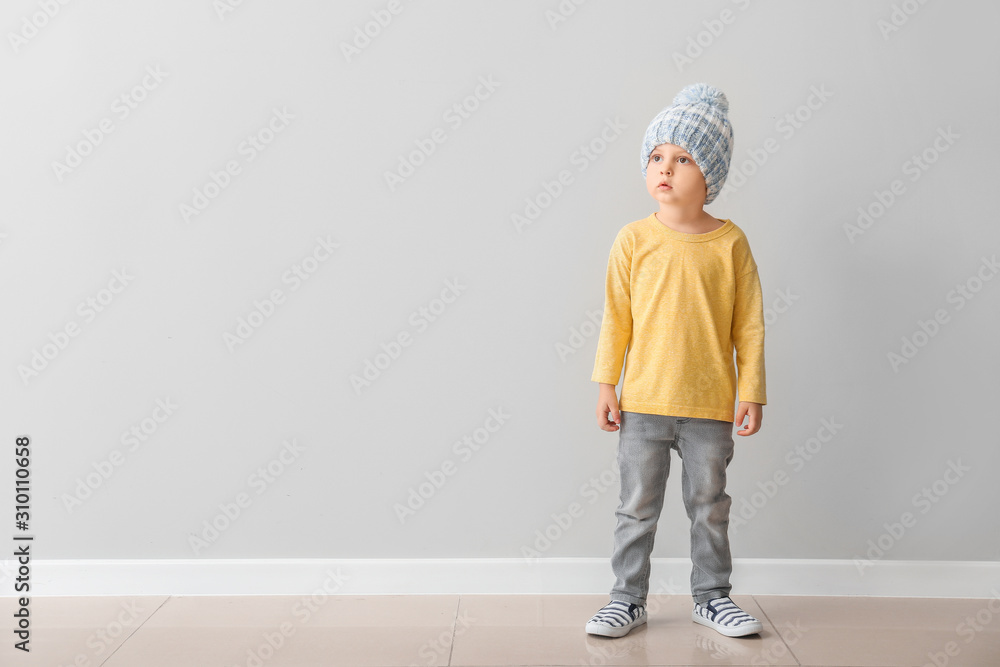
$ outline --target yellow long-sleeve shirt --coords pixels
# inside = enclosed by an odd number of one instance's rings
[[[740,400],[765,404],[764,329],[761,288],[756,264],[744,232],[728,218],[720,228],[703,234],[689,234],[670,229],[653,215],[622,227],[613,243],[608,262],[603,318],[592,381],[617,385],[625,360],[625,373],[618,405],[621,411],[733,421],[737,390]],[[738,383],[733,361],[734,347],[739,374]]]

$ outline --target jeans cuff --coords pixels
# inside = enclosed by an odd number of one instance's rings
[[[645,606],[646,601],[642,598],[637,597],[629,594],[624,593],[612,592],[611,595],[611,600],[618,600],[636,604],[640,606]]]
[[[728,597],[730,593],[716,590],[717,591],[710,591],[693,597],[694,601],[700,604],[703,604],[714,599],[724,597]]]

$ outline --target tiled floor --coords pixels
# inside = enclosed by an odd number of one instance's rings
[[[15,598],[0,598],[4,627],[0,663],[5,666],[84,667],[286,667],[448,665],[463,666],[524,665],[762,665],[1000,667],[1000,599],[732,596],[737,603],[765,624],[761,634],[730,639],[692,621],[690,596],[650,596],[648,623],[619,640],[586,635],[584,623],[607,601],[607,596],[353,596],[312,596],[194,597],[36,597],[31,600],[30,654],[14,650],[11,627]]]

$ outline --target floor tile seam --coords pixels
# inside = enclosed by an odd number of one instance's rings
[[[457,625],[458,621],[460,608],[461,608],[462,597],[460,594],[456,603],[455,613],[452,625],[452,633],[448,657],[446,664],[450,667],[451,665],[455,642]]]
[[[135,629],[124,638],[121,642],[97,667],[103,667],[135,634],[139,632],[144,625],[170,600],[175,596],[170,595],[165,598],[149,615],[146,619],[141,622]]]
[[[793,651],[768,615],[766,611],[755,595],[750,595],[751,599],[753,599],[756,605],[771,627],[774,628],[779,639],[785,647],[789,654],[795,661],[796,666],[801,667],[802,663]]]

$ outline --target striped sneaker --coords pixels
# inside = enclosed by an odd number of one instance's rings
[[[585,625],[586,633],[611,637],[621,637],[629,633],[633,628],[645,623],[647,619],[646,607],[623,601],[613,600],[603,608]]]
[[[762,623],[738,607],[728,596],[714,599],[703,604],[695,602],[691,618],[696,622],[711,628],[726,636],[735,637],[758,633],[763,629]]]

